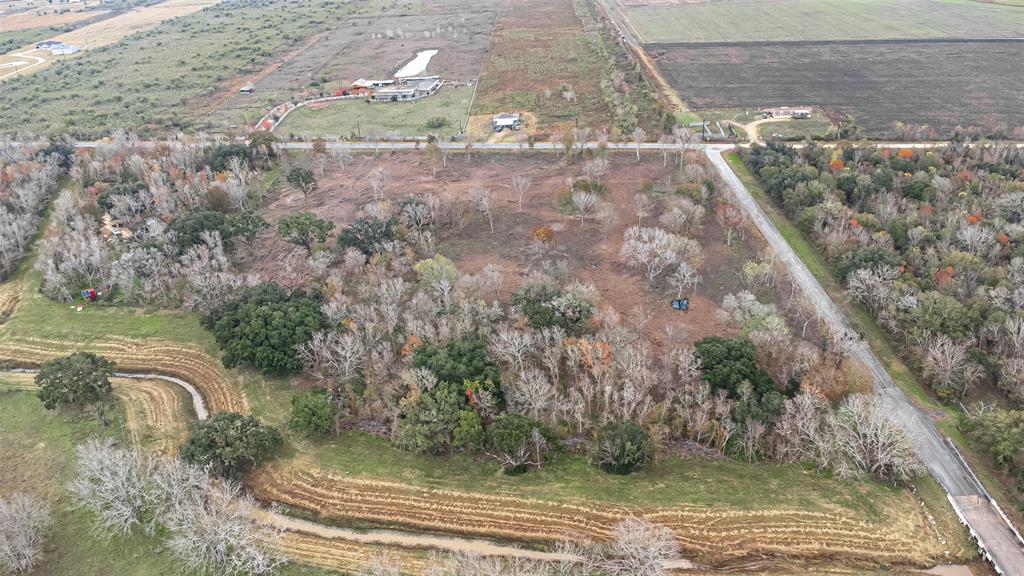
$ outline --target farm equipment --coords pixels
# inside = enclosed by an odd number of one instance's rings
[[[676,299],[672,301],[671,305],[674,310],[683,311],[688,311],[690,303],[688,298],[684,298],[682,299]]]
[[[90,302],[94,302],[97,298],[99,294],[94,288],[87,288],[89,289],[82,290],[81,294],[84,299]]]

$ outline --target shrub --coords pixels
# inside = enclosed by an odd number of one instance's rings
[[[541,467],[550,453],[557,445],[557,439],[553,433],[541,423],[520,414],[504,413],[496,418],[488,431],[487,440],[489,454],[500,462],[505,472],[511,474],[523,473],[531,467]]]
[[[715,391],[725,388],[731,397],[737,397],[740,384],[746,381],[750,383],[756,393],[761,394],[774,390],[774,384],[769,374],[757,365],[755,348],[752,342],[745,338],[730,339],[712,336],[701,339],[695,346],[701,360],[701,369],[704,377]]]
[[[444,127],[448,125],[448,119],[442,116],[436,116],[429,118],[426,122],[426,127],[432,129],[439,129]]]
[[[207,419],[193,422],[190,428],[190,436],[180,448],[181,459],[202,466],[209,466],[214,474],[230,479],[237,479],[245,472],[257,467],[274,455],[283,444],[283,439],[277,430],[263,424],[253,416],[227,412],[220,412]]]
[[[54,409],[60,407],[79,407],[110,399],[112,389],[109,379],[113,372],[113,364],[107,359],[88,352],[77,352],[69,356],[54,359],[43,363],[35,377],[35,382],[40,388],[37,394],[46,409]]]
[[[434,453],[451,452],[453,448],[472,442],[478,436],[472,429],[472,418],[462,412],[473,412],[467,408],[464,391],[459,385],[448,382],[440,382],[431,388],[423,392],[418,401],[407,406],[396,423],[395,445],[403,449],[419,453]],[[458,444],[456,440],[456,432],[459,428]]]
[[[296,347],[308,341],[316,331],[327,328],[327,323],[320,309],[319,298],[300,291],[288,292],[277,285],[266,283],[257,286],[245,288],[232,300],[214,308],[202,321],[203,326],[212,331],[224,353],[222,361],[228,368],[247,362],[257,369],[266,372],[293,372],[301,369],[301,362],[297,356]]]
[[[631,421],[612,421],[603,426],[597,435],[591,449],[591,463],[605,471],[614,474],[626,475],[648,464],[652,460],[654,452],[654,445],[647,431],[642,427]]]
[[[294,396],[291,401],[292,407],[289,422],[289,429],[308,434],[326,434],[332,431],[335,409],[334,402],[326,390],[320,389],[314,389]]]

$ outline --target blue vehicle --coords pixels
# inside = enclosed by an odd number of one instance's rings
[[[683,299],[677,299],[672,301],[672,308],[676,310],[683,311],[688,311],[689,307],[689,301],[688,297]]]

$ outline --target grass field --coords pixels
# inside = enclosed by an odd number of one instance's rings
[[[363,137],[397,132],[405,136],[423,136],[431,133],[440,136],[455,136],[465,127],[474,86],[460,86],[456,87],[442,87],[436,94],[414,102],[375,103],[367,104],[363,99],[331,102],[315,109],[307,107],[292,112],[278,128],[277,133],[283,137],[293,136],[308,138],[321,136],[346,138],[357,133],[357,123],[359,132]],[[427,119],[442,117],[446,119],[446,124],[440,128],[429,128],[426,124]]]
[[[645,43],[778,41],[809,40],[968,37],[1019,37],[1024,34],[1024,10],[968,0],[775,0],[751,2],[674,2],[645,5],[624,0],[624,14]]]
[[[760,135],[763,140],[777,139],[786,140],[802,140],[806,138],[815,139],[835,138],[835,128],[831,122],[819,112],[815,112],[808,120],[793,120],[785,122],[770,122],[758,126]]]
[[[274,0],[240,0],[216,5],[196,13],[165,22],[153,29],[49,67],[37,73],[7,80],[0,91],[0,117],[5,118],[4,129],[53,133],[66,132],[82,137],[101,135],[117,128],[133,129],[143,134],[189,126],[196,119],[189,99],[217,91],[217,83],[257,70],[274,56],[338,18],[363,11],[380,10],[377,1],[316,0],[290,5],[289,10],[276,10]]]
[[[926,129],[924,137],[947,137],[955,126],[978,127],[981,134],[1011,133],[1014,128],[1024,125],[1024,94],[1012,80],[1020,66],[1020,53],[1024,42],[994,43],[815,44],[805,45],[783,43],[759,46],[662,47],[653,50],[658,68],[695,110],[730,108],[810,105],[848,114],[867,136],[886,137],[899,133],[894,123],[925,125],[935,130],[934,135]]]
[[[43,39],[52,35],[60,32],[61,28],[46,26],[48,27],[42,27],[9,31],[0,31],[0,54],[4,54],[13,50]]]

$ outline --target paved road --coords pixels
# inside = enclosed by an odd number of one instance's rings
[[[993,564],[1006,575],[1024,574],[1024,547],[989,500],[983,488],[966,465],[944,440],[932,421],[915,405],[897,385],[864,341],[860,340],[851,352],[854,357],[868,367],[875,381],[875,387],[886,408],[914,439],[919,454],[930,472],[949,494],[956,507],[991,554]],[[706,146],[707,154],[731,190],[737,202],[747,213],[778,257],[787,267],[802,290],[815,304],[819,315],[833,326],[851,328],[847,320],[835,303],[775,227],[740,180],[730,168],[722,155],[729,146]]]

